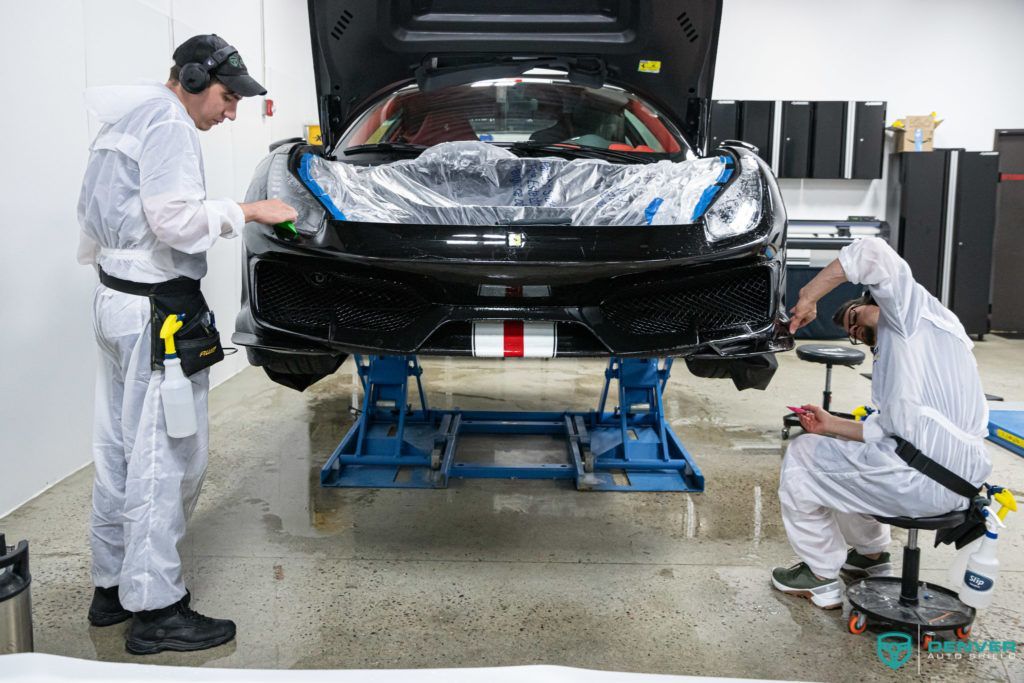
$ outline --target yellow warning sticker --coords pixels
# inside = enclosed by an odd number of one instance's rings
[[[661,61],[655,60],[641,60],[638,67],[638,71],[644,73],[660,73],[661,69]]]
[[[319,145],[323,144],[321,133],[321,129],[319,125],[305,125],[305,138],[310,145]]]
[[[996,436],[1017,446],[1024,448],[1024,438],[1020,437],[1001,429],[997,428],[996,431]]]

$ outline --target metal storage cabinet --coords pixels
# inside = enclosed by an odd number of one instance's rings
[[[995,222],[996,191],[998,179],[998,154],[994,152],[968,152],[957,149],[943,149],[930,152],[911,152],[896,154],[891,157],[888,219],[898,225],[898,251],[909,264],[916,280],[958,316],[968,333],[982,336],[989,331],[989,308]]]
[[[742,139],[739,134],[739,102],[731,100],[712,101],[711,110],[711,119],[709,129],[709,143],[708,152],[710,153],[723,142],[727,140],[738,140]]]
[[[772,165],[773,147],[773,138],[775,118],[775,101],[741,101],[740,106],[740,140],[754,145],[759,151],[759,155],[767,164]]]
[[[783,178],[805,178],[809,177],[810,165],[812,114],[812,103],[805,101],[783,101],[782,112],[780,152],[778,177]]]
[[[941,298],[941,284],[947,187],[948,150],[931,152],[898,153],[891,156],[889,172],[890,185],[889,190],[890,209],[886,219],[897,226],[897,250],[910,266],[916,280],[937,298]]]
[[[878,179],[882,177],[886,107],[886,102],[856,102],[854,112],[851,179]]]
[[[750,144],[757,148],[759,156],[770,165],[772,161],[775,101],[749,101],[717,100],[712,103],[711,112],[709,152],[726,140],[739,140]]]
[[[994,240],[994,253],[992,287],[992,328],[998,330],[1024,332],[1024,270],[1021,266],[1024,261],[1024,130],[1004,130],[996,131],[995,149],[999,151],[1000,181],[997,192],[998,201],[996,234]]]
[[[840,179],[844,177],[845,161],[846,134],[848,103],[841,101],[817,101],[812,104],[812,128],[810,177],[818,179]]]
[[[949,307],[959,318],[969,334],[983,335],[990,331],[989,316],[994,233],[995,229],[999,155],[995,152],[959,152],[954,212],[950,278],[946,287],[949,292]]]

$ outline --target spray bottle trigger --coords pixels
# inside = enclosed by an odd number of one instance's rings
[[[174,342],[174,334],[183,327],[185,314],[177,314],[175,315],[168,315],[164,320],[159,333],[160,338],[164,340],[165,344],[165,355],[170,356],[176,355],[176,350]]]

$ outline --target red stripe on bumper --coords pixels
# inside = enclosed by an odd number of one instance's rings
[[[524,357],[524,322],[520,320],[506,320],[504,323],[504,357]]]
[[[1024,181],[1024,174],[1008,173],[1001,173],[1000,176],[1000,181]]]

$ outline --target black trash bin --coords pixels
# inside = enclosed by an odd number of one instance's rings
[[[23,540],[15,546],[7,546],[4,534],[0,534],[0,655],[33,651],[33,631],[31,611],[31,578],[29,570],[28,542]]]

